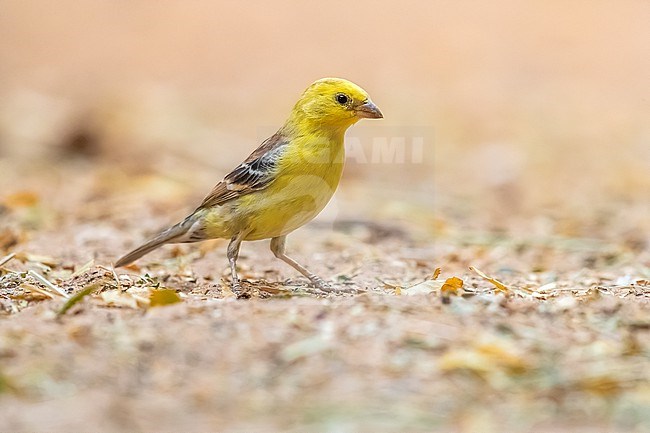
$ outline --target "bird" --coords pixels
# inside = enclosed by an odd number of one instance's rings
[[[115,262],[115,267],[125,266],[167,243],[189,243],[218,238],[229,239],[226,253],[230,269],[232,290],[242,290],[237,270],[237,262],[242,241],[270,239],[270,248],[275,257],[285,262],[304,276],[318,289],[329,292],[336,289],[286,254],[285,249],[287,235],[316,217],[332,197],[340,181],[345,160],[344,137],[347,129],[363,118],[376,119],[383,118],[382,112],[363,89],[350,81],[340,78],[322,78],[311,84],[301,95],[283,126],[274,134],[265,140],[240,164],[218,182],[195,210],[180,222],[168,228]]]

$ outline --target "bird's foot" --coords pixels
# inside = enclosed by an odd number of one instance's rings
[[[310,274],[308,277],[311,283],[314,287],[326,292],[330,292],[334,290],[333,286],[326,282],[321,278],[320,277],[313,274]]]
[[[246,297],[246,291],[242,289],[242,287],[239,280],[233,280],[231,283],[231,290],[234,295],[239,299],[243,297]]]
[[[328,293],[358,293],[357,289],[350,288],[346,288],[336,287],[329,283],[325,281],[321,278],[313,274],[308,277],[314,287],[323,292]]]

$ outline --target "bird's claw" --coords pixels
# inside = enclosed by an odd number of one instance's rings
[[[237,280],[231,282],[231,290],[235,295],[239,296],[242,292],[242,287],[239,281]]]
[[[330,284],[326,282],[321,278],[315,275],[308,276],[313,286],[323,291],[328,292],[332,291],[334,288]]]
[[[359,292],[355,289],[349,288],[344,288],[336,287],[329,283],[325,281],[321,278],[315,275],[310,275],[309,279],[314,287],[323,292],[328,293],[355,293]]]

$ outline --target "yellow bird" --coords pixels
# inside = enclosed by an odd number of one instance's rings
[[[363,89],[351,82],[340,78],[323,78],[310,85],[301,96],[284,125],[274,135],[267,139],[245,160],[216,185],[196,210],[181,222],[163,231],[157,236],[118,260],[115,267],[125,266],[164,244],[194,242],[217,238],[231,239],[226,251],[231,270],[233,290],[240,288],[236,267],[241,242],[271,238],[270,248],[276,257],[284,261],[310,280],[312,284],[323,290],[333,290],[327,283],[285,254],[286,236],[318,215],[332,197],[340,181],[345,157],[344,136],[347,129],[362,118],[383,118],[382,113]]]

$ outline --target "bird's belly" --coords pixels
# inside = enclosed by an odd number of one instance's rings
[[[337,147],[341,141],[327,142],[328,147],[324,148],[325,152],[318,153],[312,152],[305,157],[304,147],[294,146],[291,151],[299,154],[285,154],[285,162],[277,176],[266,188],[243,195],[220,206],[216,206],[208,211],[204,219],[204,226],[208,237],[226,238],[245,233],[243,240],[259,240],[285,235],[314,219],[327,204],[336,190],[342,173],[344,162],[344,150]]]
[[[241,198],[246,201],[246,205],[238,207],[247,209],[246,223],[248,234],[244,240],[257,240],[285,235],[305,224],[317,216],[330,200],[334,193],[340,177],[341,170],[337,167],[330,168],[325,175],[313,173],[279,177],[268,189]]]

